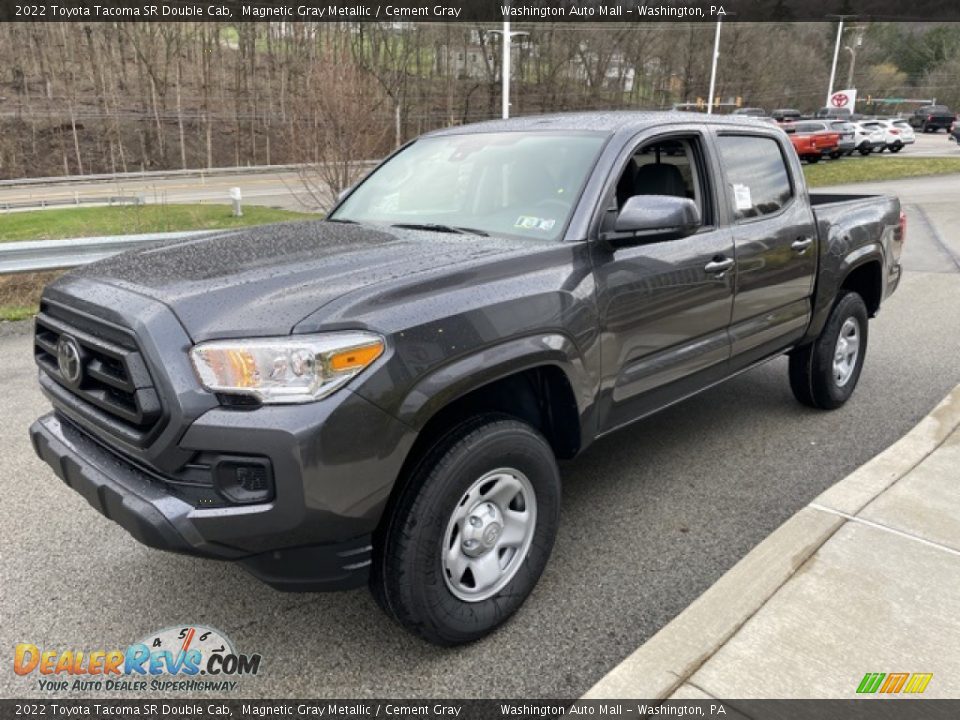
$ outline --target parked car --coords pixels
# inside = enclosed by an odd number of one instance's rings
[[[861,155],[866,156],[873,152],[879,152],[886,147],[886,136],[883,129],[876,126],[866,128],[865,123],[870,121],[861,121],[852,123],[854,127],[854,138],[857,150]]]
[[[826,121],[803,120],[782,126],[784,130],[792,137],[797,139],[793,144],[801,158],[810,162],[818,162],[820,158],[826,156],[834,158],[839,157],[840,153],[839,146],[841,134],[829,128]],[[808,144],[803,138],[811,138]]]
[[[786,108],[774,109],[769,115],[778,122],[789,122],[800,119],[803,115],[799,110]]]
[[[940,128],[949,129],[953,123],[957,118],[956,114],[949,110],[946,106],[940,105],[929,105],[917,109],[908,119],[909,124],[914,128],[920,130],[924,133],[931,132],[937,132]]]
[[[844,155],[849,156],[856,150],[855,129],[853,123],[846,121],[830,121],[828,124],[829,129],[840,134],[837,151],[834,158]]]
[[[731,113],[733,115],[743,116],[741,115],[756,117],[767,117],[767,112],[762,108],[747,107],[743,108],[738,108]]]
[[[892,153],[897,153],[907,145],[915,143],[915,135],[913,130],[907,121],[900,119],[879,119],[863,123],[865,127],[871,127],[878,126],[883,130],[885,144],[884,149],[888,150]]]
[[[816,111],[814,117],[817,119],[850,119],[854,111],[850,108],[823,107]]]
[[[474,641],[503,623],[527,598],[549,559],[561,513],[559,459],[575,457],[597,439],[769,359],[789,353],[789,383],[799,402],[821,409],[838,408],[854,393],[867,351],[868,321],[900,282],[905,221],[895,196],[808,194],[801,166],[779,128],[729,117],[638,112],[569,114],[498,121],[431,132],[394,153],[340,199],[325,220],[229,231],[122,254],[67,273],[45,288],[35,323],[34,351],[41,389],[54,407],[29,429],[35,451],[73,490],[147,546],[237,562],[274,587],[287,590],[348,588],[368,583],[382,609],[410,631],[442,646]],[[666,158],[659,146],[681,146],[682,154]],[[42,538],[43,514],[31,521]]]

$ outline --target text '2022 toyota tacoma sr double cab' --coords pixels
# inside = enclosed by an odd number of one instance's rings
[[[35,450],[67,484],[143,543],[157,548],[235,561],[277,589],[344,589],[368,582],[383,609],[407,628],[435,643],[454,644],[480,638],[508,618],[527,597],[548,562],[561,508],[557,459],[573,457],[598,438],[777,355],[789,353],[789,382],[801,403],[835,409],[851,397],[865,358],[869,319],[898,284],[905,222],[895,197],[808,195],[797,156],[783,130],[758,121],[687,114],[629,112],[574,114],[499,121],[432,132],[404,146],[343,196],[325,220],[227,232],[122,254],[72,272],[46,287],[36,321],[35,352],[41,386],[54,408],[30,428]]]

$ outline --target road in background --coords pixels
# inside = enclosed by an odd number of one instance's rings
[[[0,421],[4,477],[0,519],[0,648],[24,642],[64,649],[122,648],[156,629],[202,622],[224,631],[242,652],[263,654],[263,675],[243,681],[243,697],[577,697],[677,614],[774,529],[827,488],[903,435],[960,380],[960,267],[952,257],[960,248],[956,196],[957,177],[898,181],[869,188],[903,194],[911,214],[904,258],[906,272],[901,287],[870,326],[868,355],[857,392],[845,407],[829,413],[799,406],[789,391],[785,359],[778,359],[601,440],[575,461],[564,463],[562,521],[553,556],[538,587],[514,619],[488,639],[460,649],[435,649],[408,635],[379,612],[365,590],[339,594],[282,594],[266,587],[235,566],[150,550],[94,511],[35,457],[26,434],[30,421],[50,408],[37,389],[29,336],[16,332],[0,338],[0,385],[5,399]],[[36,681],[0,672],[1,696],[40,696]]]

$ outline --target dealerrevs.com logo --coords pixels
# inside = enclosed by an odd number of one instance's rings
[[[14,655],[14,673],[36,680],[38,689],[47,692],[87,691],[92,692],[232,692],[239,686],[241,677],[257,675],[261,668],[261,654],[237,654],[231,641],[220,631],[204,626],[195,625],[183,627],[173,627],[151,634],[123,649],[72,649],[48,648],[29,643],[16,644]]]

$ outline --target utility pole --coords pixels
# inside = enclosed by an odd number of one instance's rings
[[[721,32],[722,20],[718,20],[716,25],[712,64],[708,96],[707,101],[707,115],[712,114],[717,70],[719,54],[720,32]]]

